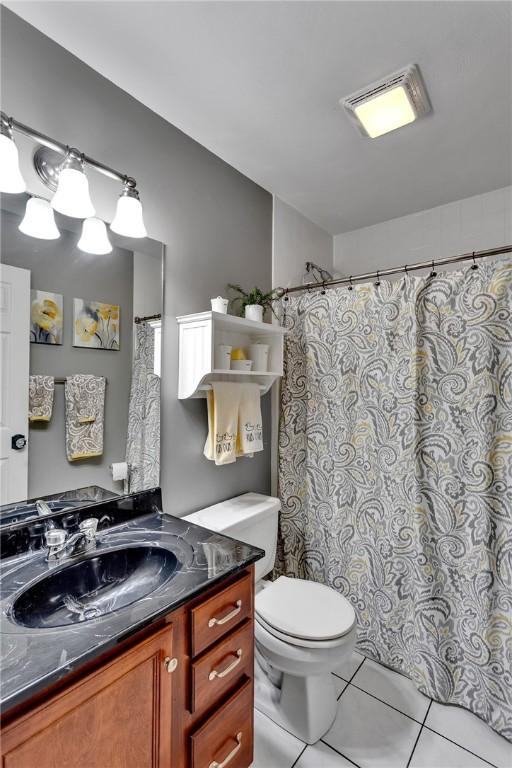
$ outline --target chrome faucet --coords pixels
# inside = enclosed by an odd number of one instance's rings
[[[52,511],[46,501],[42,499],[38,499],[35,503],[36,509],[39,516],[51,515]]]
[[[94,518],[90,518],[81,522],[79,526],[79,531],[69,536],[63,529],[57,528],[48,529],[45,533],[45,537],[47,549],[46,559],[48,563],[67,559],[72,557],[77,554],[94,548],[96,543],[96,532],[98,520]]]

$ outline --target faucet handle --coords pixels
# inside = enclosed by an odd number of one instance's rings
[[[47,547],[59,547],[63,545],[67,539],[67,535],[65,531],[59,528],[52,528],[45,531],[45,539]]]
[[[80,531],[84,533],[88,541],[94,541],[96,537],[96,531],[98,524],[98,518],[89,518],[82,521],[79,525]]]

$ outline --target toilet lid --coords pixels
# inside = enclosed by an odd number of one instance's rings
[[[352,629],[356,619],[354,609],[348,600],[329,586],[301,579],[295,579],[281,576],[268,587],[257,594],[255,610],[257,615],[269,626],[291,637],[302,638],[306,640],[331,640],[344,635]]]

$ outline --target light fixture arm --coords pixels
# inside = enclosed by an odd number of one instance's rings
[[[4,112],[0,112],[0,121],[2,129],[6,127],[11,130],[15,130],[30,138],[39,144],[44,146],[66,157],[70,153],[77,153],[83,163],[93,168],[100,173],[112,179],[136,188],[136,181],[131,177],[114,169],[75,149],[71,149],[66,145],[22,123],[11,117],[8,117]]]

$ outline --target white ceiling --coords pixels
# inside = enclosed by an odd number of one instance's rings
[[[6,2],[7,6],[126,91],[226,161],[332,233],[339,233],[505,186],[512,182],[512,111],[511,4],[507,2],[387,2],[371,2]],[[360,136],[338,104],[340,98],[412,62],[419,64],[435,111],[413,125],[373,141]]]

